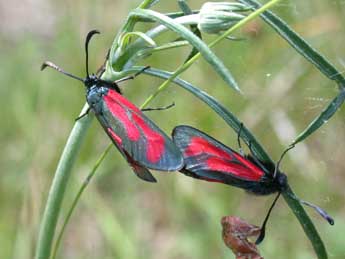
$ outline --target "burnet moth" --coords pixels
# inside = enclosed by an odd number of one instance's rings
[[[265,235],[265,227],[270,214],[281,193],[287,188],[287,176],[279,170],[279,165],[283,157],[292,146],[285,150],[276,165],[261,161],[253,155],[242,155],[231,149],[210,136],[193,127],[182,125],[174,128],[172,135],[174,143],[179,147],[182,152],[185,163],[185,167],[179,171],[186,175],[195,178],[212,182],[217,182],[226,184],[241,188],[251,193],[258,195],[265,195],[278,193],[262,225],[260,234],[255,244],[261,243]],[[301,200],[296,197],[292,197],[299,200],[303,204],[313,208],[325,219],[333,226],[334,220],[322,209],[308,202]],[[240,133],[239,131],[238,140],[240,147]]]
[[[89,106],[88,111],[77,119],[79,119],[88,114],[92,109],[101,125],[114,144],[130,165],[137,176],[143,180],[151,182],[156,182],[156,180],[147,168],[162,171],[175,171],[181,169],[183,165],[183,158],[180,151],[165,133],[157,126],[138,108],[122,95],[117,83],[125,80],[134,78],[134,76],[122,78],[115,82],[109,82],[101,79],[95,74],[89,74],[88,63],[88,48],[89,42],[92,36],[100,32],[96,30],[92,30],[87,35],[85,43],[86,63],[86,77],[84,79],[66,72],[51,62],[44,62],[41,68],[41,71],[47,67],[52,68],[66,75],[82,82],[86,88],[86,99]]]

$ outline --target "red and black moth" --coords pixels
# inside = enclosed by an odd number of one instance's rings
[[[284,155],[291,147],[285,151],[276,165],[258,160],[254,155],[242,155],[231,149],[210,136],[193,127],[182,125],[174,128],[172,135],[174,143],[179,147],[182,152],[185,163],[185,167],[179,171],[188,176],[206,181],[215,182],[226,184],[241,188],[251,193],[258,195],[266,195],[274,193],[278,193],[265,219],[261,228],[261,233],[256,242],[257,245],[264,239],[266,223],[273,208],[280,195],[287,187],[287,176],[279,170],[279,164]],[[333,226],[334,220],[322,209],[308,202],[298,199],[301,203],[313,208],[325,219]]]
[[[175,171],[183,168],[183,158],[179,150],[167,135],[146,116],[139,108],[123,97],[117,83],[124,80],[131,79],[135,76],[123,78],[115,82],[109,82],[101,79],[97,76],[93,74],[90,75],[88,69],[88,44],[93,35],[100,33],[96,30],[92,30],[87,35],[85,43],[86,61],[86,78],[83,79],[66,72],[51,62],[44,62],[40,70],[50,67],[68,76],[83,82],[86,88],[86,98],[89,108],[87,112],[78,118],[79,119],[86,115],[92,110],[107,134],[123,156],[124,156],[138,177],[146,181],[152,182],[156,182],[156,180],[147,168],[162,171]]]

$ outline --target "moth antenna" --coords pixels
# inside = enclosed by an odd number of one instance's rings
[[[289,194],[289,196],[295,200],[299,201],[302,204],[308,206],[312,208],[322,217],[331,225],[334,225],[334,220],[326,211],[321,208],[320,207],[308,202],[301,199],[295,196],[296,195]]]
[[[275,178],[279,168],[280,164],[282,160],[289,150],[293,149],[295,146],[295,144],[290,145],[287,149],[285,149],[277,163],[275,169],[274,174],[274,178]]]
[[[41,71],[45,69],[47,67],[48,67],[52,68],[65,75],[80,81],[83,82],[84,82],[84,79],[81,78],[69,73],[65,71],[64,70],[53,63],[49,61],[44,62],[41,66]]]
[[[277,201],[280,196],[281,192],[280,194],[280,191],[274,200],[267,214],[261,227],[260,235],[258,237],[255,243],[257,245],[258,245],[264,240],[265,236],[265,231],[266,225],[272,210],[275,205]]]
[[[334,225],[334,220],[326,211],[319,207],[306,201],[302,200],[300,200],[301,203],[308,206],[312,208],[321,216],[326,220],[327,220],[330,225]]]
[[[99,34],[101,33],[97,30],[92,30],[87,34],[85,42],[86,62],[86,72],[87,78],[89,78],[89,74],[88,57],[88,46],[91,39],[93,35],[98,34]]]
[[[158,111],[158,110],[160,111],[169,109],[175,106],[175,102],[172,102],[172,103],[168,105],[163,107],[151,108],[144,108],[140,110],[142,111]]]

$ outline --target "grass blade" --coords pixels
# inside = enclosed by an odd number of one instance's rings
[[[239,87],[230,72],[223,63],[205,43],[198,37],[192,32],[182,25],[176,22],[172,19],[164,15],[157,12],[151,10],[141,9],[136,9],[130,13],[130,17],[131,16],[137,17],[135,16],[146,18],[153,19],[175,32],[180,36],[186,40],[194,47],[199,51],[204,58],[215,70],[223,79],[227,84],[237,91],[240,91]]]
[[[37,245],[35,259],[45,259],[50,258],[53,240],[56,227],[61,206],[72,167],[77,157],[78,152],[83,141],[93,116],[89,116],[77,121],[71,132],[59,161],[49,193],[40,228]],[[84,114],[88,108],[88,105],[85,105],[80,114]]]
[[[186,1],[187,0],[178,0],[178,4],[181,10],[182,10],[185,15],[189,15],[193,13],[193,12],[188,5]],[[198,25],[192,24],[190,27],[191,31],[199,38],[202,40],[202,36],[200,31],[197,26]],[[193,47],[190,53],[186,59],[185,62],[186,62],[191,59],[194,55],[198,53],[198,49],[194,47]]]
[[[112,144],[110,144],[101,155],[88,175],[78,191],[70,207],[64,220],[60,231],[57,237],[52,254],[52,259],[55,259],[57,255],[58,250],[62,240],[63,235],[65,231],[69,221],[79,201],[81,196],[91,180],[100,165],[103,161],[110,150],[112,146]]]
[[[345,80],[341,73],[323,56],[315,49],[302,38],[298,33],[293,30],[281,19],[273,13],[269,11],[265,11],[260,15],[266,23],[267,23],[295,49],[299,53],[314,65],[327,77],[332,80],[336,81],[341,87],[345,87]],[[261,4],[254,0],[239,0],[239,2],[252,6],[254,10],[260,8]]]
[[[318,117],[313,120],[303,132],[296,137],[292,144],[296,144],[300,142],[306,138],[318,129],[324,124],[328,122],[328,121],[341,106],[344,103],[345,99],[345,89],[343,89],[321,113]]]
[[[319,259],[326,259],[328,258],[325,246],[314,225],[309,216],[308,216],[300,202],[296,199],[294,199],[295,195],[291,189],[289,185],[287,188],[282,194],[285,200],[299,221],[305,233],[309,239],[313,247],[316,254]]]

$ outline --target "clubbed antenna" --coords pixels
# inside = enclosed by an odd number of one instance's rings
[[[88,48],[89,42],[94,34],[97,34],[101,33],[97,30],[92,30],[87,34],[85,42],[86,62],[86,73],[88,79],[89,77],[88,60]]]
[[[299,199],[299,201],[303,204],[308,206],[314,209],[315,209],[316,212],[326,220],[327,220],[330,225],[334,225],[334,219],[325,211],[321,208],[317,206],[306,201],[302,200]]]
[[[71,74],[65,71],[53,63],[49,61],[47,61],[43,63],[41,67],[41,71],[45,69],[47,67],[53,68],[54,69],[61,73],[78,80],[84,82],[84,79],[81,78]]]

